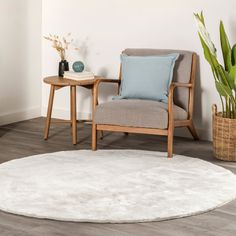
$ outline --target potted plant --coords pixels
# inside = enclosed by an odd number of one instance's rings
[[[194,14],[197,24],[198,28],[198,32],[203,49],[205,58],[211,66],[212,71],[216,88],[221,100],[221,112],[217,112],[217,108],[216,105],[213,105],[213,142],[214,154],[217,159],[228,161],[236,161],[236,44],[231,47],[222,20],[220,23],[220,35],[221,49],[224,61],[224,65],[220,64],[220,63],[217,57],[217,51],[214,45],[206,28],[204,16],[202,12],[199,14]]]
[[[67,51],[70,44],[71,44],[73,40],[69,40],[66,38],[70,37],[71,34],[69,33],[68,35],[62,38],[56,35],[53,35],[49,34],[49,36],[45,37],[44,38],[49,41],[52,42],[52,46],[59,54],[61,61],[59,62],[59,66],[58,73],[59,77],[63,77],[65,71],[69,71],[69,64],[66,59],[66,49]]]

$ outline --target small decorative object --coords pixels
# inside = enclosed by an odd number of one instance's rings
[[[222,112],[217,112],[217,108],[215,104],[213,107],[213,143],[215,158],[226,161],[236,161],[236,44],[231,48],[222,20],[220,23],[220,34],[221,48],[224,61],[224,65],[220,64],[217,57],[217,52],[215,47],[206,28],[205,24],[205,20],[202,12],[199,14],[194,14],[198,27],[198,31],[201,42],[204,52],[205,57],[211,67],[213,74],[215,84],[221,100],[222,108]]]
[[[73,63],[73,67],[72,65],[74,71],[77,72],[83,72],[84,68],[84,66],[83,62],[79,61],[77,61]]]
[[[69,71],[69,64],[66,60],[66,50],[68,50],[69,45],[72,43],[73,39],[69,40],[68,38],[69,38],[71,34],[70,33],[66,36],[61,38],[59,36],[55,35],[48,34],[50,35],[46,37],[43,37],[47,40],[52,42],[52,47],[56,49],[56,50],[59,54],[61,59],[61,61],[59,64],[59,68],[58,73],[60,77],[63,77],[64,73],[64,71]]]
[[[59,63],[59,68],[58,73],[59,77],[63,77],[65,71],[69,71],[69,63],[65,60],[61,60]]]

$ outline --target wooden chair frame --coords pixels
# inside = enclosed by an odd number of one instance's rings
[[[168,129],[145,128],[137,127],[132,127],[113,125],[99,124],[95,124],[93,116],[92,131],[92,150],[97,150],[97,131],[109,131],[129,133],[134,133],[147,134],[167,136],[168,138],[168,156],[170,159],[173,155],[173,148],[174,128],[179,127],[187,127],[195,140],[199,139],[193,123],[193,115],[194,97],[194,93],[196,73],[197,56],[194,52],[192,58],[191,74],[190,78],[189,83],[183,83],[175,82],[171,83],[169,90],[168,103]],[[188,119],[184,120],[174,120],[173,106],[174,102],[174,90],[179,87],[189,89],[188,117]],[[120,70],[119,79],[98,79],[94,87],[93,102],[94,115],[96,107],[98,103],[98,88],[101,83],[116,83],[119,85],[118,88],[119,89],[122,77]]]

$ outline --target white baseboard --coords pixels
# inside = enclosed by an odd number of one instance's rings
[[[28,109],[11,112],[3,114],[0,114],[0,126],[4,125],[21,121],[31,119],[36,118],[41,116],[41,108],[39,107],[33,107],[35,108],[30,108]]]
[[[69,114],[70,114],[69,110],[64,109],[60,109],[55,108],[53,111],[52,117],[54,118],[61,119],[69,119]],[[201,140],[205,140],[210,141],[212,140],[212,131],[209,129],[202,129],[196,128],[198,134]],[[175,131],[175,136],[183,137],[192,138],[187,128],[176,128]],[[77,117],[82,120],[85,119],[91,119],[91,113],[77,112]],[[45,117],[47,113],[47,108],[45,107],[42,108],[42,113],[40,114]]]

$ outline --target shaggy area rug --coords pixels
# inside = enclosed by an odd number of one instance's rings
[[[101,150],[94,152],[86,150],[80,150],[39,155],[11,161],[0,165],[0,210],[16,214],[33,217],[69,221],[83,222],[120,223],[156,221],[183,217],[206,212],[222,205],[236,198],[236,176],[230,171],[202,160],[179,155],[175,155],[173,159],[167,159],[164,153],[133,150]]]

